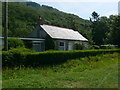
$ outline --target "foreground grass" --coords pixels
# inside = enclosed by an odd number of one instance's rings
[[[39,68],[34,69],[32,68],[22,68],[18,70],[17,68],[13,69],[7,69],[3,70],[3,88],[118,88],[118,57],[120,54],[118,56],[118,53],[113,53],[115,54],[108,54],[95,56],[82,58],[74,60],[70,60],[63,64],[49,67]]]

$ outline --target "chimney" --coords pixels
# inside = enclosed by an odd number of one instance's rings
[[[39,18],[37,20],[37,25],[43,25],[43,20],[39,15]]]

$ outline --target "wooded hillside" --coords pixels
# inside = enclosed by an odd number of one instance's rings
[[[8,36],[15,37],[26,37],[33,31],[36,26],[36,22],[39,16],[41,16],[44,21],[44,24],[53,25],[68,28],[70,28],[78,31],[85,37],[93,44],[99,45],[110,44],[119,45],[120,47],[120,40],[119,42],[120,34],[120,16],[115,15],[111,15],[109,18],[105,17],[101,17],[98,13],[94,12],[92,13],[91,11],[91,19],[89,20],[85,20],[76,15],[63,12],[56,9],[50,6],[42,5],[40,5],[34,2],[12,2],[7,6],[9,6],[8,15],[9,15],[8,20]],[[4,30],[4,18],[3,19],[3,32]],[[79,9],[81,13],[82,13],[81,9]],[[4,9],[3,12],[4,14]],[[4,17],[4,15],[2,16]],[[4,33],[3,34],[4,36]]]
[[[90,22],[87,20],[85,20],[73,14],[71,14],[65,13],[54,8],[49,6],[44,5],[40,5],[36,3],[32,2],[23,3],[19,3],[11,2],[13,3],[9,3],[9,14],[8,12],[9,16],[9,36],[20,37],[25,37],[29,35],[32,31],[36,25],[36,21],[40,15],[44,21],[44,24],[53,25],[63,27],[75,29],[77,30],[84,35],[89,38],[87,34],[90,33],[89,26]]]

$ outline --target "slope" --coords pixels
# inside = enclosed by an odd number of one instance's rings
[[[9,5],[8,12],[9,18],[8,16],[9,22],[9,36],[20,37],[27,37],[32,31],[35,27],[36,25],[36,21],[39,15],[40,16],[43,18],[44,22],[44,24],[46,24],[58,26],[67,28],[71,28],[75,30],[77,30],[81,33],[84,34],[82,35],[89,39],[91,38],[91,31],[89,25],[90,27],[90,22],[87,20],[85,20],[81,18],[76,15],[63,12],[56,9],[50,6],[42,5],[40,5],[34,2],[25,2],[27,3],[21,2],[10,2]],[[3,20],[4,22],[4,19]],[[4,33],[3,34],[4,36]]]

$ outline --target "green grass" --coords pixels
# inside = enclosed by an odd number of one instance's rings
[[[112,54],[106,54],[102,55],[92,56],[87,57],[74,60],[70,60],[62,64],[58,65],[51,66],[47,67],[37,68],[23,68],[23,67],[19,69],[18,68],[10,69],[4,69],[2,73],[3,75],[2,80],[3,78],[3,80],[2,84],[3,88],[118,88],[118,56],[120,56],[120,54],[119,53],[116,53]]]

